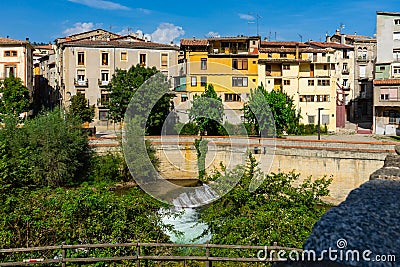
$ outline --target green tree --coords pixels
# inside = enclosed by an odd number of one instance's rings
[[[11,76],[0,82],[0,95],[1,93],[0,102],[0,114],[11,114],[17,116],[22,113],[29,111],[30,107],[30,97],[28,88],[23,85],[21,79]]]
[[[251,91],[249,102],[244,108],[244,114],[246,121],[254,124],[258,132],[263,134],[270,135],[271,126],[274,121],[276,134],[281,135],[285,131],[290,133],[294,133],[299,123],[300,117],[300,112],[297,111],[292,98],[285,93],[274,90],[268,93],[262,84],[255,89]],[[268,103],[269,109],[265,107],[265,103]],[[273,118],[270,117],[272,113]]]
[[[73,116],[78,119],[83,123],[84,122],[92,122],[93,119],[95,115],[94,109],[94,105],[90,106],[89,107],[88,102],[84,95],[79,92],[77,94],[71,97],[71,103],[69,107],[69,113]]]
[[[253,156],[249,154],[246,167],[238,167],[236,171],[225,175],[232,175],[243,174],[238,184],[230,192],[211,204],[201,212],[201,221],[209,225],[208,231],[212,234],[211,243],[220,244],[265,245],[272,245],[274,241],[283,246],[301,248],[303,243],[311,232],[313,224],[326,212],[321,197],[329,194],[328,187],[331,181],[325,178],[317,179],[312,182],[310,178],[300,183],[298,174],[292,173],[265,174],[261,173]],[[253,179],[264,179],[261,185],[253,192],[248,191]],[[210,180],[215,180],[223,174],[217,172]]]
[[[144,67],[139,65],[133,66],[128,70],[117,70],[108,86],[109,96],[109,101],[107,105],[109,109],[110,118],[115,122],[122,122],[131,99],[137,91],[138,88],[145,82],[159,72],[155,67],[151,68]],[[157,98],[162,94],[162,97],[158,100],[156,105],[154,106],[150,115],[147,119],[146,130],[147,134],[160,134],[162,126],[165,119],[168,115],[171,109],[171,99],[176,95],[172,94],[165,94],[165,88],[170,88],[165,76],[161,77],[157,76],[150,82],[156,83],[159,88]],[[143,105],[147,105],[149,103],[143,100]]]
[[[199,128],[201,137],[207,133],[207,135],[218,135],[219,133],[224,114],[224,109],[222,101],[220,97],[218,97],[213,85],[209,84],[205,86],[205,91],[200,95],[195,95],[192,102],[192,106],[189,111],[189,119],[197,124]]]
[[[5,127],[0,129],[0,170],[4,170],[0,178],[0,188],[20,189],[18,188],[50,186],[52,187],[61,186],[69,186],[87,179],[87,171],[91,154],[89,149],[87,137],[78,127],[79,122],[72,117],[68,116],[65,119],[59,109],[55,109],[54,111],[42,113],[33,119],[25,121],[24,127],[17,126],[16,119],[8,118],[5,122]]]

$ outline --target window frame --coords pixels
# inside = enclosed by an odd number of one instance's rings
[[[248,87],[248,77],[232,77],[232,87]]]
[[[80,51],[82,52],[77,52],[77,65],[80,66],[85,66],[85,54],[87,53]]]
[[[224,102],[241,102],[241,96],[239,94],[231,93],[225,93],[224,96]]]
[[[191,87],[197,87],[197,77],[195,76],[191,76]]]
[[[200,65],[200,69],[203,70],[207,70],[207,58],[201,58]]]

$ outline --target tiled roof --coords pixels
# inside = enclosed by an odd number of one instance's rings
[[[317,46],[323,48],[328,48],[345,49],[350,49],[354,47],[352,46],[343,44],[332,42],[308,42],[312,45]]]
[[[374,80],[373,83],[375,85],[400,85],[400,79],[387,79],[383,80]]]
[[[52,45],[50,44],[46,45],[44,45],[34,46],[35,49],[46,49],[51,50],[52,49]]]
[[[307,47],[308,45],[304,43],[300,42],[289,41],[287,42],[268,41],[267,41],[262,41],[261,44],[262,47],[277,46],[282,47],[297,47],[295,46],[303,47]]]
[[[183,46],[207,46],[208,44],[208,40],[206,39],[181,39],[180,44]]]
[[[8,38],[4,38],[0,37],[0,44],[22,44],[27,43],[27,41],[17,40]]]
[[[152,42],[137,41],[131,42],[113,40],[109,41],[97,40],[79,40],[77,41],[71,41],[65,44],[67,46],[81,46],[102,47],[111,47],[132,48],[156,48],[173,49],[178,50],[178,47],[173,46],[165,44],[163,44]]]

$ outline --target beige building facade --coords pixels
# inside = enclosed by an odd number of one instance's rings
[[[172,67],[176,65],[178,61],[179,48],[169,45],[153,43],[133,36],[122,37],[103,30],[96,30],[91,32],[59,39],[57,40],[56,61],[59,70],[60,92],[63,106],[68,107],[71,97],[79,93],[83,94],[88,101],[89,105],[95,105],[95,116],[94,123],[98,125],[108,124],[108,111],[105,104],[108,100],[108,92],[106,88],[116,70],[121,69],[127,70],[133,66],[139,64],[146,67],[155,67],[169,78],[171,78],[177,75]]]

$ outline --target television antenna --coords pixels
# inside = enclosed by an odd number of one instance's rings
[[[248,14],[250,15],[254,15],[256,19],[257,31],[257,36],[259,36],[259,19],[263,18],[257,13],[253,12],[249,12]]]

